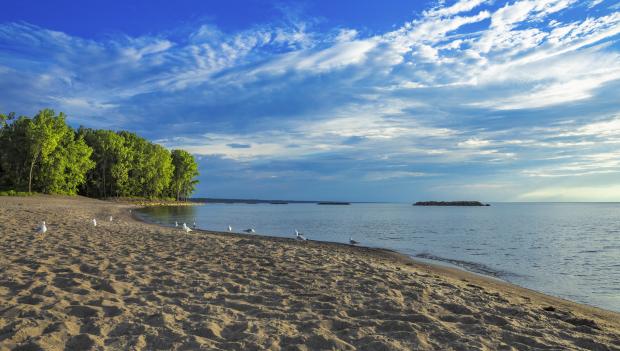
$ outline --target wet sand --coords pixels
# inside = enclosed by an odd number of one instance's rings
[[[129,212],[132,206],[83,198],[37,196],[33,197],[0,197],[0,350],[175,350],[262,350],[620,350],[620,314],[559,299],[495,280],[453,269],[421,263],[389,251],[334,244],[198,231],[187,234],[180,229],[163,227],[138,221]],[[36,234],[34,229],[45,219],[49,230],[45,235]],[[92,218],[97,218],[98,225],[93,227]]]

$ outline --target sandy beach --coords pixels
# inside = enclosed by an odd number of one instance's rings
[[[420,263],[388,251],[333,244],[199,231],[186,234],[180,229],[163,227],[138,221],[129,213],[133,206],[77,197],[0,197],[0,350],[392,350],[620,350],[620,314],[563,300],[463,271]],[[36,235],[35,229],[45,219],[49,232]],[[93,227],[92,218],[97,218],[98,225]]]

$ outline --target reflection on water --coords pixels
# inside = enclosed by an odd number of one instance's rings
[[[212,204],[200,206],[156,207],[146,209],[142,213],[152,221],[173,226],[175,221],[191,225],[195,220],[199,228],[224,231],[231,225],[236,233],[248,228],[255,228],[258,234],[293,237],[296,228],[312,240],[347,242],[351,235],[363,245],[393,249],[412,256],[419,256],[449,263],[470,270],[498,277],[523,286],[576,301],[620,311],[620,204],[600,203],[502,203],[487,207],[415,207],[408,204],[354,204],[350,206],[320,206],[312,204],[294,204],[284,205]]]

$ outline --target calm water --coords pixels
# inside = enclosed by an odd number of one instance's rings
[[[355,204],[348,206],[322,206],[314,204],[297,204],[281,205],[211,204],[199,206],[152,208],[144,211],[143,215],[152,221],[173,225],[175,221],[193,223],[195,218],[198,228],[226,231],[229,223],[237,233],[252,226],[259,234],[293,237],[294,228],[304,233],[309,239],[326,241],[347,242],[350,235],[364,246],[388,248],[413,256],[445,262],[476,272],[494,276],[519,285],[564,298],[620,312],[620,204],[612,203],[498,203],[488,207],[415,207],[408,204]]]

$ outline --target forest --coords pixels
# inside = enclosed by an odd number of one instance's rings
[[[56,114],[52,109],[43,109],[32,118],[24,116],[17,117],[14,113],[0,114],[0,191],[54,194],[79,195],[98,198],[127,197],[187,199],[196,188],[198,172],[198,166],[193,156],[185,150],[169,150],[160,145],[151,142],[131,132],[94,129],[82,127],[74,131],[66,122],[66,115],[62,113]]]

